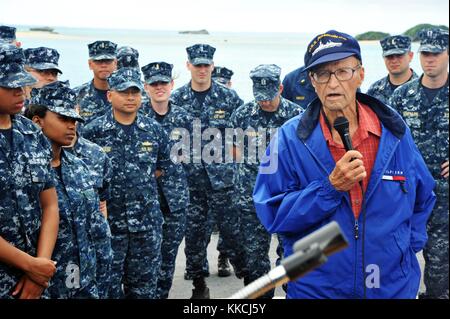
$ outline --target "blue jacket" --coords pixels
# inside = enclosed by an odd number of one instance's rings
[[[303,114],[288,121],[279,131],[278,148],[270,153],[270,162],[277,156],[277,170],[272,174],[258,174],[253,196],[258,216],[270,233],[281,233],[286,255],[292,254],[292,246],[299,239],[333,220],[339,224],[349,243],[348,248],[330,257],[325,264],[288,286],[288,298],[364,298],[364,283],[369,280],[372,285],[367,285],[366,298],[415,298],[419,288],[420,270],[415,254],[423,248],[427,239],[426,224],[435,202],[433,190],[435,183],[414,143],[410,132],[402,119],[394,110],[370,96],[358,92],[357,100],[371,107],[380,119],[382,130],[378,153],[364,197],[365,217],[365,228],[362,221],[363,213],[355,220],[347,192],[338,192],[330,183],[328,177],[336,165],[324,139],[319,122],[321,104],[317,98]],[[399,182],[382,179],[383,175],[402,175],[407,180],[403,185]],[[379,270],[379,286],[375,283],[376,270]]]

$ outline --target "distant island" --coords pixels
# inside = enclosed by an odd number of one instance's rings
[[[355,38],[359,41],[363,40],[364,41],[376,40],[380,40],[390,35],[391,34],[387,33],[376,31],[371,31],[361,34],[357,35]]]
[[[412,41],[419,41],[418,34],[419,31],[425,28],[430,28],[435,27],[447,30],[448,31],[449,30],[448,26],[441,25],[423,24],[419,24],[409,29],[403,33],[402,34],[408,36],[412,38]],[[392,34],[376,31],[370,31],[358,35],[357,34],[355,38],[359,41],[363,40],[367,41],[374,40],[381,40],[386,37],[391,35]]]
[[[179,34],[190,34],[205,35],[209,35],[209,32],[207,30],[203,29],[195,31],[179,31]]]
[[[54,32],[54,29],[49,27],[32,27],[28,30],[38,32],[44,32],[55,33],[56,35],[56,32]]]

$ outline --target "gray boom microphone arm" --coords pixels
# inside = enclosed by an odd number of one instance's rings
[[[262,295],[266,292],[279,286],[287,282],[295,280],[299,278],[327,261],[327,256],[331,255],[347,247],[348,243],[341,230],[337,222],[333,221],[296,242],[293,247],[294,251],[292,255],[281,261],[281,264],[273,269],[267,274],[246,286],[228,299],[254,299]]]

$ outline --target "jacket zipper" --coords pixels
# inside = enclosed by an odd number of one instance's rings
[[[355,248],[355,259],[354,276],[354,295],[356,298],[357,294],[357,269],[358,271],[357,262],[357,248],[359,236],[359,226],[358,221],[359,220],[355,219],[354,224],[354,230]]]

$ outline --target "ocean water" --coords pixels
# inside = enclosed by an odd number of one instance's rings
[[[183,35],[175,31],[120,30],[104,29],[87,29],[55,28],[56,34],[37,32],[28,32],[28,28],[18,26],[17,36],[23,48],[43,46],[55,48],[61,55],[59,64],[63,71],[60,80],[70,80],[71,86],[77,86],[92,79],[92,74],[88,67],[88,53],[87,44],[99,40],[110,40],[117,43],[119,47],[125,45],[134,47],[140,52],[139,61],[141,67],[151,62],[162,61],[174,64],[175,88],[182,86],[190,80],[190,74],[186,68],[187,57],[185,48],[196,43],[208,43],[217,49],[214,57],[215,65],[228,67],[234,71],[234,75],[232,79],[233,87],[245,102],[252,100],[252,83],[249,77],[250,70],[260,64],[276,64],[282,68],[282,78],[291,71],[303,65],[303,58],[306,47],[315,34],[295,33],[221,33],[215,32],[208,35]],[[385,76],[387,72],[381,55],[382,51],[378,41],[361,43],[362,56],[366,77],[361,89],[364,93],[372,83]],[[413,43],[413,51],[415,56],[412,62],[412,67],[418,74],[422,74],[417,52],[418,43]],[[318,33],[329,28],[322,28]]]

